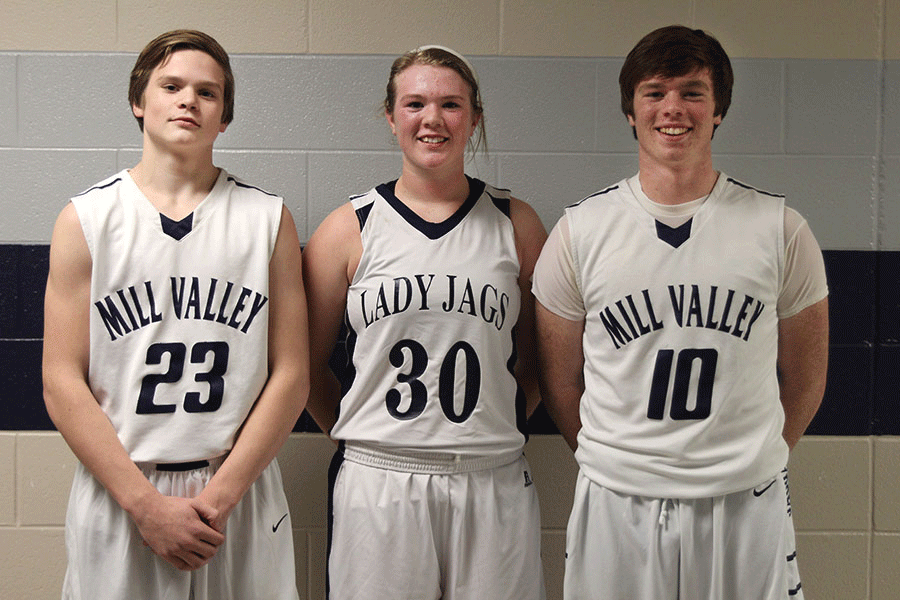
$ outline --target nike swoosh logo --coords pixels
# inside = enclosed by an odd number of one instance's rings
[[[753,489],[753,493],[755,497],[759,497],[765,493],[775,482],[775,480],[773,480],[761,490]]]
[[[280,525],[288,515],[288,513],[285,513],[285,515],[281,517],[277,523],[272,526],[272,532],[275,533],[279,527]]]

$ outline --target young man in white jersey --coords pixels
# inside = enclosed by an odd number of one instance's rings
[[[802,598],[785,470],[788,454],[815,414],[824,393],[828,337],[827,289],[821,252],[805,221],[778,196],[756,190],[714,170],[710,143],[730,104],[733,76],[728,56],[712,35],[676,25],[648,33],[627,56],[620,75],[622,108],[638,142],[640,173],[570,206],[551,234],[534,271],[543,401],[574,453],[580,469],[567,535],[565,599],[697,600]]]
[[[290,520],[275,455],[304,407],[308,389],[306,315],[298,239],[293,221],[281,199],[242,182],[212,164],[213,143],[233,118],[234,82],[227,54],[213,38],[199,31],[177,30],[159,36],[142,51],[132,71],[129,100],[144,137],[141,161],[74,198],[59,215],[52,239],[45,309],[44,394],[49,414],[79,460],[67,513],[66,542],[69,562],[63,589],[63,599],[297,599]]]

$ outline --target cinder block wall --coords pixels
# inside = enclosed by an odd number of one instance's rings
[[[238,84],[236,119],[217,144],[216,163],[286,197],[302,241],[347,196],[399,175],[400,159],[379,110],[389,64],[395,55],[423,43],[443,43],[471,56],[483,85],[490,153],[471,162],[470,173],[505,187],[533,204],[549,229],[567,204],[637,171],[635,142],[618,107],[617,74],[625,53],[646,31],[671,22],[701,27],[717,35],[732,56],[736,74],[733,105],[713,144],[718,169],[757,187],[786,194],[789,203],[807,217],[825,252],[832,297],[831,363],[825,405],[791,458],[793,506],[807,599],[894,599],[900,584],[894,562],[900,554],[900,391],[900,107],[900,0],[824,1],[817,4],[726,0],[659,0],[655,2],[477,0],[369,3],[357,0],[194,1],[78,0],[66,2],[5,2],[0,27],[0,588],[3,599],[57,599],[64,568],[63,519],[75,459],[44,414],[40,396],[41,305],[51,227],[67,198],[115,171],[136,163],[141,140],[126,101],[127,77],[138,50],[156,34],[177,27],[196,27],[215,35],[232,55]],[[326,468],[334,446],[303,419],[279,456],[292,505],[301,598],[324,596]],[[544,557],[550,599],[561,598],[564,533],[576,469],[568,449],[540,414],[527,450],[542,502]]]

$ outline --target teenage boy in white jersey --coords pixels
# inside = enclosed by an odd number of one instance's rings
[[[580,472],[567,534],[565,599],[628,598],[637,600],[802,598],[785,468],[789,452],[813,418],[824,394],[828,337],[827,289],[821,252],[805,221],[779,197],[742,184],[713,169],[711,141],[730,104],[733,76],[728,56],[712,35],[674,25],[647,34],[628,55],[620,73],[622,108],[639,144],[639,173],[568,208],[544,247],[534,277],[544,402],[579,462]]]
[[[297,598],[290,519],[275,455],[304,407],[308,389],[308,349],[299,244],[294,223],[281,199],[248,185],[212,164],[213,143],[233,117],[234,81],[227,54],[213,38],[199,31],[176,30],[157,37],[141,52],[131,75],[129,100],[144,137],[141,161],[72,199],[59,216],[52,239],[45,314],[44,395],[50,416],[79,460],[67,513],[66,542],[69,560],[62,598],[119,599],[143,598],[196,599]]]

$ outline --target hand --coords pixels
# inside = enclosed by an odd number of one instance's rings
[[[231,511],[227,511],[223,508],[219,509],[214,508],[208,499],[207,500],[202,494],[190,500],[191,505],[201,519],[208,525],[221,534],[225,534],[225,526]]]
[[[217,515],[214,509],[202,504],[202,514],[195,506],[195,500],[168,496],[158,495],[143,505],[135,515],[135,522],[145,543],[156,554],[180,570],[194,570],[208,563],[225,539],[224,535],[207,523],[215,521]]]

